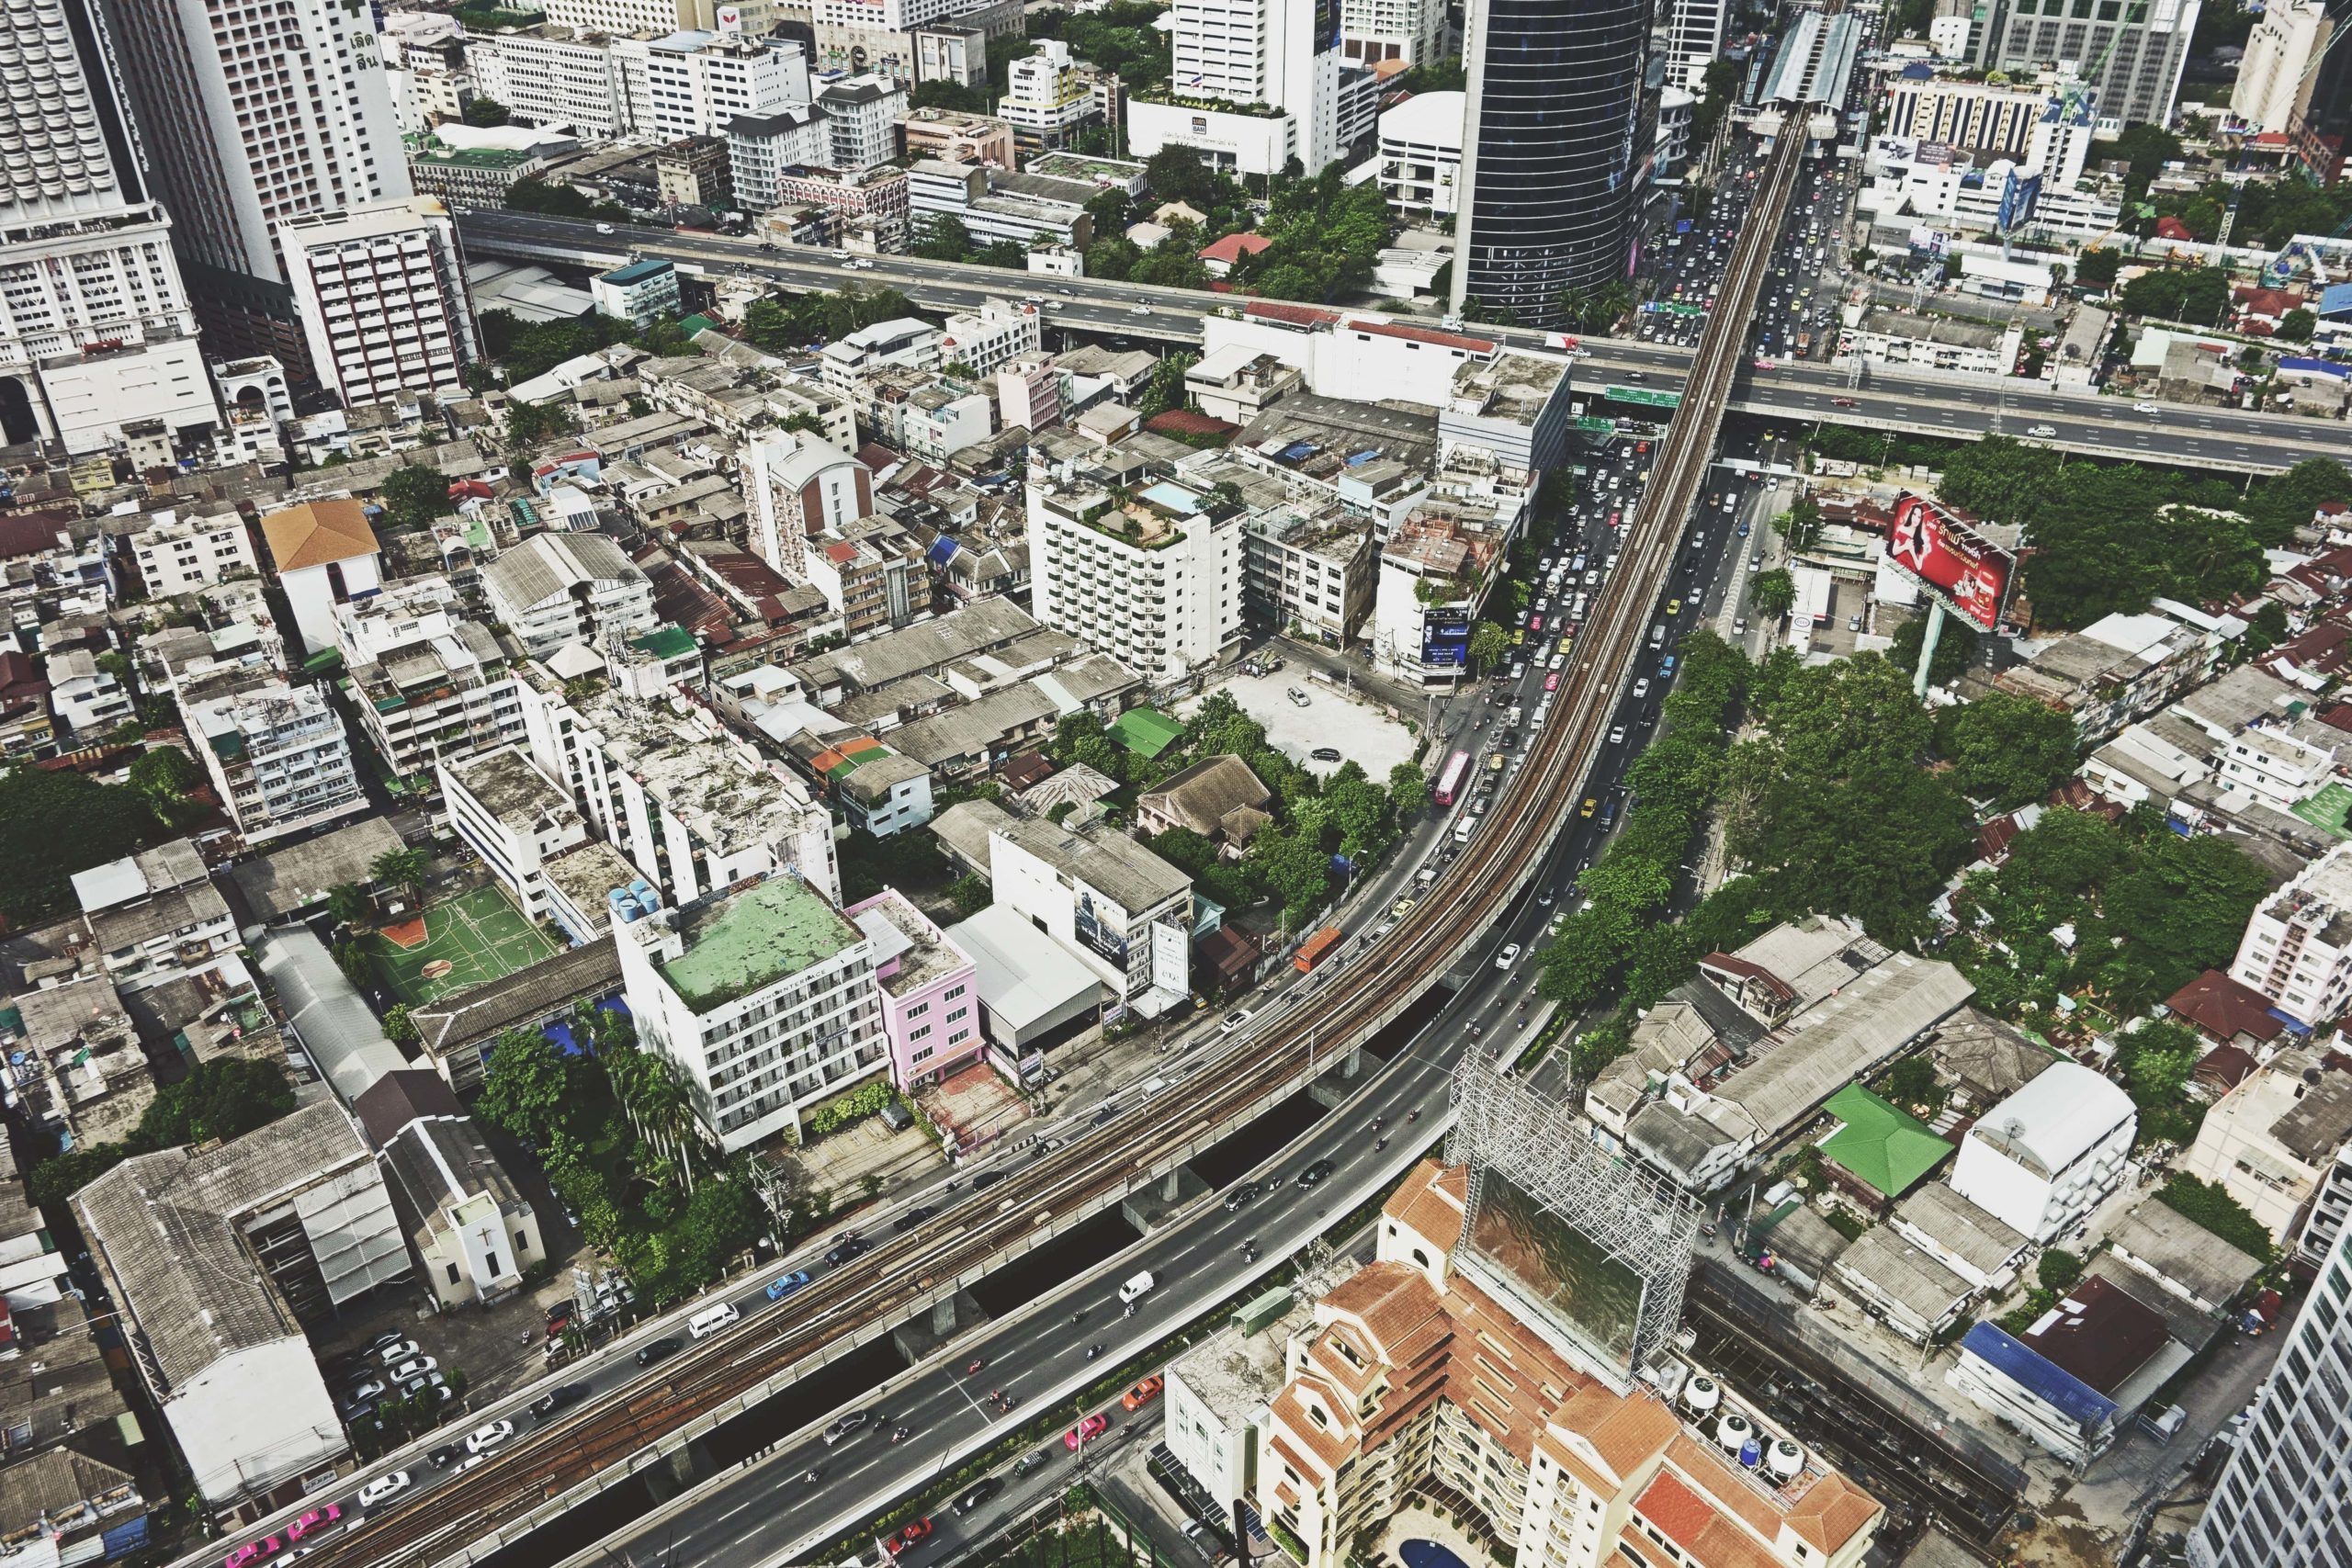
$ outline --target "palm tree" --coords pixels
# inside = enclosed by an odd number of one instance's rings
[[[377,882],[400,888],[413,902],[422,903],[429,861],[426,852],[421,849],[402,848],[387,851],[378,856],[371,864],[370,871]]]

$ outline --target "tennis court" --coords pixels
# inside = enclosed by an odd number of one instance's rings
[[[500,888],[483,887],[427,908],[420,919],[368,934],[363,942],[386,987],[401,1001],[413,1007],[463,987],[504,976],[556,953],[555,947],[515,909]]]

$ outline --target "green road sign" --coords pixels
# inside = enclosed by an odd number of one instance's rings
[[[1617,427],[1616,422],[1606,418],[1588,416],[1575,419],[1574,427],[1580,433],[1603,435],[1614,434]]]
[[[1611,386],[1606,389],[1606,397],[1612,400],[1647,406],[1670,409],[1679,408],[1680,398],[1679,393],[1652,390],[1630,387]]]

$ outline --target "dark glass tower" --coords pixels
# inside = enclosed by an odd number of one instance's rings
[[[1552,324],[1559,319],[1561,295],[1623,280],[1628,274],[1640,186],[1646,178],[1652,130],[1645,111],[1655,0],[1470,0],[1465,58],[1467,86],[1463,214],[1458,229],[1454,302],[1475,296],[1487,310],[1508,309],[1521,324]]]

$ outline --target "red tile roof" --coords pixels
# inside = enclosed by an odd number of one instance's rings
[[[2285,1023],[2269,1010],[2268,998],[2219,970],[2210,969],[2166,998],[2165,1005],[2173,1013],[2224,1044],[2242,1035],[2258,1042],[2269,1042],[2284,1032]]]
[[[1494,341],[1426,328],[1362,318],[1350,318],[1346,323],[1348,329],[1372,335],[1413,341],[1479,354],[1492,354],[1498,345]]]
[[[1223,262],[1229,265],[1246,254],[1255,254],[1270,248],[1271,241],[1261,235],[1241,232],[1226,235],[1198,252],[1199,258],[1204,261]]]
[[[1326,327],[1337,325],[1343,318],[1340,312],[1311,306],[1258,300],[1253,300],[1244,307],[1245,316],[1305,327]]]
[[[2192,231],[2177,217],[2168,216],[2159,219],[2154,231],[2158,238],[2172,240],[2190,240],[2194,238]]]
[[[1238,433],[1242,426],[1190,410],[1169,410],[1146,420],[1145,428],[1159,433],[1172,435],[1227,435]]]

